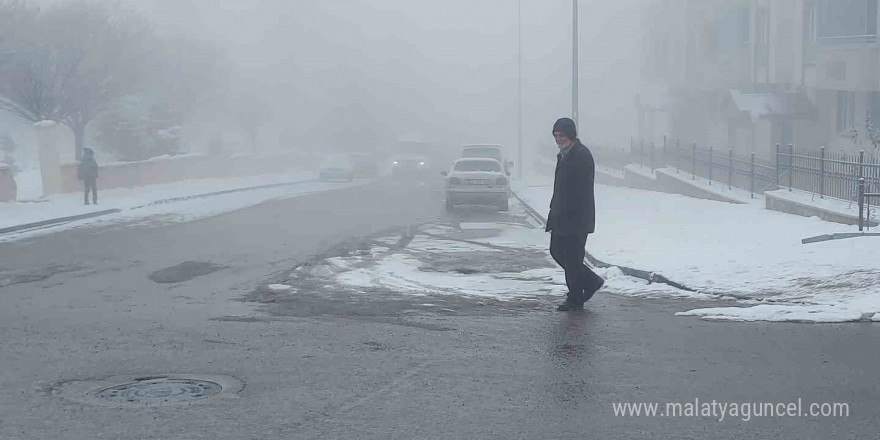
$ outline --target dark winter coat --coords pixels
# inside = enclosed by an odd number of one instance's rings
[[[77,176],[79,180],[97,180],[99,172],[99,167],[96,161],[93,156],[85,156],[81,161],[78,168]]]
[[[595,232],[595,200],[594,196],[595,164],[593,157],[589,149],[577,140],[565,156],[558,160],[555,173],[554,190],[547,222],[546,231],[559,235],[566,235],[583,236]]]

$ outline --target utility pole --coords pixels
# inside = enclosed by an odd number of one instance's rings
[[[579,27],[578,20],[579,16],[578,11],[578,0],[573,0],[573,77],[572,90],[573,94],[572,111],[572,118],[579,127],[579,47],[578,43],[579,37]]]
[[[522,127],[523,115],[523,89],[522,58],[522,0],[518,0],[518,5],[518,152],[517,163],[518,167],[517,176],[520,180],[523,176],[523,147],[522,143],[523,131]]]

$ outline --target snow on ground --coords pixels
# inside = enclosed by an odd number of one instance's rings
[[[602,166],[597,164],[596,167],[596,171],[621,179],[623,179],[626,177],[624,172],[622,170],[615,168]]]
[[[309,269],[312,275],[332,278],[341,285],[356,289],[379,288],[412,295],[441,294],[478,296],[506,300],[541,297],[557,297],[561,300],[567,291],[563,271],[554,264],[547,251],[549,238],[543,230],[521,225],[502,223],[461,223],[461,231],[442,226],[430,225],[422,227],[421,231],[405,249],[370,260],[357,256],[327,258],[322,264]],[[706,295],[696,295],[661,284],[649,284],[642,280],[625,276],[618,268],[596,270],[607,281],[602,293],[615,293],[649,297],[681,296],[706,298]],[[499,252],[507,254],[507,260],[499,261],[498,270],[484,270],[487,266],[468,261],[466,255],[477,260],[500,260]],[[455,259],[462,258],[462,264],[449,266],[438,265],[438,260],[451,254]],[[510,255],[517,252],[527,252],[522,257],[529,261],[519,261]],[[447,234],[442,237],[424,235],[425,231],[432,234],[442,230]],[[518,272],[521,263],[532,267]],[[380,252],[370,252],[375,256]]]
[[[655,272],[706,294],[732,296],[748,300],[743,305],[758,304],[752,307],[696,310],[687,313],[712,319],[790,321],[853,321],[880,314],[880,240],[869,238],[832,241],[808,245],[801,244],[801,239],[824,234],[851,231],[853,227],[761,209],[758,204],[740,205],[695,199],[679,195],[596,185],[597,232],[589,238],[587,248],[593,255],[607,263]],[[545,179],[520,188],[517,193],[540,212],[546,210],[552,195],[552,181]]]
[[[173,222],[184,222],[245,208],[271,200],[300,196],[360,184],[364,182],[340,183],[314,181],[314,173],[293,173],[287,174],[258,176],[245,178],[196,180],[128,189],[116,189],[99,192],[99,205],[83,206],[82,194],[64,194],[51,196],[34,203],[0,203],[0,228],[111,209],[119,209],[123,212],[32,231],[9,234],[0,237],[0,242],[12,241],[52,232],[81,227],[105,226],[119,223],[151,225]],[[285,183],[292,184],[205,197],[196,197],[168,203],[168,199],[201,195],[214,192]]]
[[[626,171],[643,176],[650,179],[654,180],[658,179],[656,175],[650,168],[643,165],[633,164],[629,164],[624,167]]]

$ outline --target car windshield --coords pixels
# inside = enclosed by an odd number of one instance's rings
[[[322,165],[325,167],[347,167],[351,165],[351,158],[347,156],[340,155],[338,156],[326,156],[323,160]]]
[[[454,171],[471,172],[500,172],[500,166],[498,162],[494,161],[490,161],[463,161],[455,163]]]
[[[477,147],[475,148],[467,148],[463,150],[462,157],[469,158],[477,158],[481,157],[492,158],[499,160],[502,158],[501,152],[498,148],[488,147]]]

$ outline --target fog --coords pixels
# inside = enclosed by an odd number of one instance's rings
[[[198,35],[226,46],[242,77],[274,110],[264,136],[271,144],[283,130],[289,141],[316,148],[334,138],[333,131],[352,125],[370,127],[372,136],[387,141],[404,137],[457,144],[464,142],[495,142],[514,148],[517,142],[517,3],[510,0],[419,2],[403,0],[276,1],[138,0],[131,3],[145,13],[164,32]],[[633,99],[637,91],[640,42],[638,0],[581,2],[581,131],[585,140],[596,142],[622,142],[634,132]],[[571,1],[522,1],[523,28],[523,141],[526,151],[544,144],[553,146],[549,129],[556,118],[571,115]],[[339,140],[347,143],[360,142],[350,137]]]

